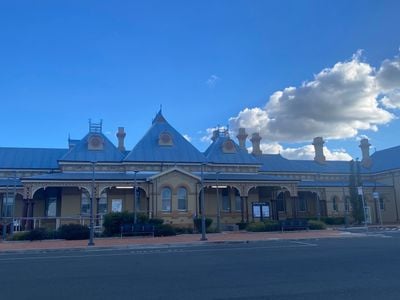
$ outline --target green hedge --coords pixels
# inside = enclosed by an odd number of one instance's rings
[[[310,220],[308,221],[309,227],[309,229],[312,230],[319,230],[326,229],[326,224],[324,222],[315,220]]]
[[[69,240],[81,240],[88,239],[90,234],[90,229],[86,226],[78,224],[65,224],[67,225],[62,225],[58,230],[58,237],[62,239]]]
[[[58,235],[56,231],[50,231],[45,228],[37,228],[30,231],[18,232],[14,232],[13,237],[12,235],[11,240],[18,241],[28,240],[31,241],[38,240],[55,239],[59,236]]]

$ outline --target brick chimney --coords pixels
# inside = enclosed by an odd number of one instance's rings
[[[361,165],[366,168],[370,168],[372,164],[372,160],[370,156],[369,149],[371,145],[369,142],[370,141],[366,138],[362,138],[364,139],[361,139],[359,147],[360,147],[362,152],[362,156]]]
[[[313,140],[313,145],[315,150],[315,154],[314,161],[321,164],[325,163],[326,159],[323,152],[323,146],[325,142],[322,137],[315,137]]]
[[[126,136],[126,134],[124,130],[124,127],[118,127],[118,131],[117,131],[116,135],[118,139],[118,148],[121,152],[125,151],[124,140]]]
[[[245,128],[239,128],[239,131],[236,137],[238,138],[240,148],[247,151],[246,146],[246,140],[248,136],[248,135],[245,130]]]
[[[253,133],[251,138],[250,140],[252,143],[252,154],[255,155],[261,155],[262,153],[261,148],[260,150],[260,145],[261,137],[258,132],[257,133]]]

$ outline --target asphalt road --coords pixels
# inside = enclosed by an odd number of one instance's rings
[[[108,250],[29,252],[18,254],[0,254],[0,299],[178,299],[325,299],[400,299],[400,232],[391,233],[370,233],[370,237],[333,239],[259,242],[209,245],[192,247],[178,247]]]

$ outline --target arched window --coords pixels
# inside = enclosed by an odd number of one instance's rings
[[[181,186],[178,190],[178,204],[177,206],[178,210],[186,211],[187,209],[187,192],[186,188],[182,187]]]
[[[81,198],[81,214],[90,214],[90,196],[88,192],[86,191],[82,191]]]
[[[99,199],[98,204],[98,214],[103,214],[107,213],[107,193],[103,191]]]
[[[171,189],[167,187],[162,189],[162,211],[171,211],[171,194],[172,196]]]

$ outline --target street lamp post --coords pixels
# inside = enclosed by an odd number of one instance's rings
[[[206,230],[205,213],[204,194],[204,177],[203,170],[204,164],[202,164],[201,167],[201,210],[202,214],[201,221],[201,227],[202,235],[201,240],[203,241],[207,240],[206,235]]]
[[[363,192],[362,186],[359,186],[358,189],[358,195],[361,196],[362,205],[364,214],[364,225],[367,232],[368,230],[367,220],[366,209],[366,205],[364,197]]]
[[[217,206],[217,230],[219,233],[220,229],[220,208],[219,191],[219,184],[218,180],[219,174],[221,172],[217,171],[216,174],[216,196]]]
[[[134,206],[133,208],[134,210],[134,224],[136,224],[137,220],[137,173],[140,171],[136,170],[134,172],[134,204],[133,202]]]
[[[94,246],[94,218],[93,213],[94,213],[93,209],[93,205],[94,201],[93,201],[95,190],[95,162],[92,162],[92,184],[91,188],[90,207],[90,234],[89,239],[88,246]]]

